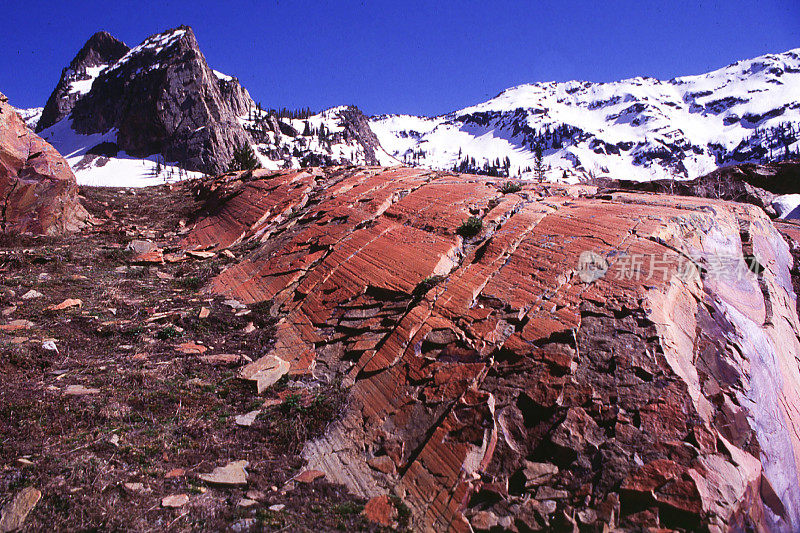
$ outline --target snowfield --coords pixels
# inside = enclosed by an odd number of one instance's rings
[[[536,146],[542,149],[545,179],[575,181],[594,176],[641,180],[671,178],[692,179],[722,166],[745,162],[761,162],[800,155],[800,48],[738,62],[705,74],[662,80],[640,77],[608,83],[580,81],[532,83],[513,87],[485,102],[436,117],[385,115],[371,118],[368,125],[382,145],[374,147],[377,162],[385,167],[400,164],[476,172],[501,169],[500,175],[534,178]],[[345,130],[340,115],[347,107],[336,107],[303,119],[281,118],[267,128],[267,112],[254,109],[238,120],[254,137],[253,147],[264,168],[298,168],[306,164],[364,164],[368,159],[363,145]],[[174,163],[157,162],[156,157],[132,158],[122,152],[112,156],[91,153],[96,145],[116,142],[116,131],[95,135],[77,135],[67,118],[40,133],[69,160],[80,184],[104,186],[143,186],[203,175],[180,170]],[[93,67],[70,84],[72,93],[86,94],[99,74],[113,70],[143,51],[158,53],[169,47],[184,29],[153,36],[131,50],[115,64]],[[20,110],[27,123],[34,128],[42,109]],[[789,213],[797,207],[788,197],[777,206]],[[213,71],[219,80],[231,81],[234,77]]]
[[[405,115],[374,116],[370,125],[387,151],[405,163],[449,170],[466,158],[474,158],[478,167],[508,157],[512,176],[535,166],[534,145],[542,146],[547,178],[595,175],[626,179],[695,178],[722,165],[779,158],[788,153],[800,153],[800,48],[780,54],[772,54],[739,62],[703,75],[681,77],[666,81],[640,77],[609,83],[576,81],[527,84],[508,89],[490,100],[449,114],[430,118]]]
[[[79,185],[90,186],[125,187],[142,187],[204,176],[202,173],[185,171],[179,168],[176,163],[159,163],[156,155],[145,158],[134,158],[121,151],[112,157],[89,153],[92,148],[105,143],[116,143],[117,131],[113,129],[103,134],[81,135],[72,130],[72,119],[65,119],[38,133],[41,137],[51,143],[67,160],[74,172]]]

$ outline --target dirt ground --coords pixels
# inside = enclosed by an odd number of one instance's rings
[[[305,469],[299,453],[305,440],[320,433],[342,409],[347,395],[337,384],[314,388],[285,378],[261,397],[236,375],[240,362],[210,363],[201,356],[231,354],[256,359],[269,348],[274,323],[259,305],[239,310],[203,292],[205,282],[233,259],[224,256],[159,265],[134,265],[127,244],[136,238],[174,247],[184,223],[191,221],[198,208],[188,185],[132,189],[88,188],[82,190],[84,204],[100,224],[80,234],[62,238],[0,236],[0,313],[0,389],[0,508],[24,487],[34,486],[43,496],[24,523],[27,530],[177,531],[198,530],[261,531],[377,530],[361,514],[365,502],[321,478],[307,484],[292,480]],[[237,460],[249,461],[247,486],[212,486],[197,476]],[[175,509],[162,506],[163,497],[186,494],[189,502]],[[256,410],[262,411],[250,427],[237,425],[235,417]],[[194,342],[208,349],[204,354],[182,353],[177,346]],[[80,299],[81,305],[48,311],[67,299]],[[200,319],[204,306],[211,314]]]

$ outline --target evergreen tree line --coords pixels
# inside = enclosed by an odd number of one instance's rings
[[[255,109],[251,108],[248,114],[249,121],[257,121],[265,119],[270,116],[274,116],[275,118],[300,119],[306,119],[317,114],[318,113],[307,107],[295,109],[291,109],[284,107],[277,109],[272,108],[266,109],[263,108],[259,101],[256,105]]]
[[[767,128],[756,128],[743,144],[734,151],[735,158],[735,152],[750,148],[756,157],[764,161],[779,161],[800,158],[800,147],[792,150],[790,146],[800,140],[800,123],[783,122],[779,125]]]
[[[493,161],[485,160],[482,165],[479,165],[474,157],[470,156],[464,156],[463,158],[459,155],[458,160],[452,169],[455,172],[462,173],[483,175],[497,177],[510,177],[510,159],[506,157],[502,159],[497,158]]]
[[[590,136],[581,129],[571,125],[565,124],[560,124],[556,126],[547,125],[543,128],[538,130],[531,127],[526,123],[521,123],[515,122],[512,135],[524,137],[520,144],[529,147],[533,152],[538,145],[544,150],[550,149],[557,150],[569,145],[578,143]]]

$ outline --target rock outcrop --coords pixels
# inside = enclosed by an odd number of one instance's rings
[[[148,38],[141,44],[117,57],[127,47],[107,34],[98,34],[92,37],[70,67],[65,72],[48,105],[51,110],[40,120],[39,129],[52,125],[53,121],[70,113],[71,127],[79,134],[105,133],[116,129],[116,148],[136,157],[160,154],[167,161],[178,162],[185,169],[214,173],[227,170],[235,147],[251,140],[236,117],[253,107],[252,100],[236,79],[215,73],[208,66],[191,28],[182,26]],[[88,85],[75,88],[77,79],[88,69],[94,77]]]
[[[78,230],[89,216],[77,200],[77,186],[74,175],[65,159],[51,146],[30,130],[22,119],[8,103],[4,95],[0,94],[0,233],[16,233],[27,232],[52,235]]]
[[[720,199],[757,205],[773,216],[777,215],[771,203],[780,195],[800,193],[800,161],[784,161],[756,165],[751,163],[720,168],[706,175],[687,181],[675,180],[631,181],[599,178],[593,182],[602,188],[710,198]]]
[[[208,289],[244,302],[263,302],[278,319],[276,340],[264,358],[244,368],[243,376],[256,379],[263,369],[285,360],[292,376],[315,380],[342,380],[350,388],[346,412],[304,450],[310,466],[367,498],[400,497],[411,510],[415,528],[427,530],[640,530],[664,528],[688,531],[796,531],[800,526],[800,342],[789,247],[760,208],[717,200],[623,192],[598,193],[596,187],[525,183],[518,192],[504,194],[501,179],[411,169],[353,168],[228,174],[200,186],[208,209],[184,240],[185,248],[237,248],[243,258],[216,277]]]
[[[344,136],[345,142],[354,141],[364,147],[365,153],[366,164],[371,165],[380,165],[376,152],[383,150],[377,137],[370,127],[367,117],[356,106],[348,106],[341,109],[338,113],[342,127],[344,128]]]
[[[256,143],[256,148],[261,155],[285,168],[351,165],[356,164],[389,166],[398,164],[397,160],[387,154],[370,128],[367,117],[355,106],[339,106],[305,118],[295,118],[278,116],[272,111],[257,110],[243,119],[246,129]]]
[[[85,44],[66,68],[62,72],[60,80],[48,99],[36,127],[37,133],[48,127],[69,116],[77,101],[91,90],[92,83],[102,70],[114,63],[131,50],[126,44],[118,40],[105,31],[101,31],[94,34]]]

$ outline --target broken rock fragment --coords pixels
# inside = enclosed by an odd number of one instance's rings
[[[240,375],[243,379],[251,381],[255,383],[259,394],[275,383],[282,377],[290,371],[290,364],[277,356],[267,355],[249,364],[242,368]]]
[[[200,479],[210,484],[219,485],[246,485],[248,476],[245,468],[249,465],[248,461],[238,461],[232,462],[223,467],[216,467],[210,474],[199,474]]]
[[[161,503],[162,507],[171,508],[176,508],[181,507],[185,505],[189,502],[190,498],[187,494],[176,494],[172,495],[169,495],[162,498]]]
[[[397,511],[388,495],[382,495],[369,500],[363,510],[364,517],[369,521],[375,524],[386,527],[391,527],[397,519]]]
[[[38,489],[31,487],[27,487],[19,492],[0,512],[0,533],[7,533],[17,531],[22,528],[27,517],[39,501],[42,495]]]

